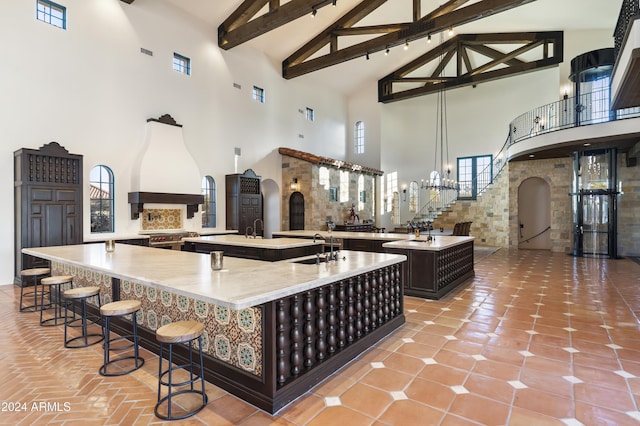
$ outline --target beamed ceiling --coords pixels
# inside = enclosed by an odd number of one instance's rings
[[[563,30],[582,30],[605,29],[612,32],[623,0],[316,0],[121,0],[135,7],[143,7],[150,2],[163,2],[204,22],[217,30],[219,47],[224,50],[255,48],[281,64],[283,78],[303,80],[312,84],[322,84],[347,94],[378,81],[378,99],[383,102],[391,102],[427,94],[439,89],[474,84],[553,66],[572,58],[563,58]],[[454,36],[447,35],[449,29],[453,29]]]

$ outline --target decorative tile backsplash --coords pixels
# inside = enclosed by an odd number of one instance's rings
[[[178,208],[176,209],[144,209],[140,216],[142,220],[141,229],[145,231],[176,229],[183,229],[183,216],[184,214],[183,209]]]

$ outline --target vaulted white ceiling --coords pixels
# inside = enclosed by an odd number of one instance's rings
[[[456,33],[476,33],[599,29],[610,30],[612,35],[611,46],[613,46],[613,32],[621,6],[622,0],[536,0],[530,3],[455,28]],[[362,57],[310,73],[296,78],[311,84],[317,84],[333,88],[348,95],[366,85],[375,84],[378,80],[432,48],[424,38],[410,43],[409,48],[395,47],[386,55],[382,52],[373,53],[368,60]],[[360,0],[337,0],[336,8],[330,5],[320,8],[314,18],[311,13],[272,31],[245,43],[263,52],[273,60],[275,64],[279,64],[307,42],[360,2]],[[136,5],[143,6],[145,1],[163,1],[201,20],[215,29],[241,4],[243,0],[136,0]],[[388,0],[383,5],[364,19],[358,25],[411,22],[413,0]],[[422,16],[435,9],[446,1],[422,0]],[[433,41],[440,40],[440,35],[434,35]],[[470,5],[481,0],[472,0],[465,5]]]

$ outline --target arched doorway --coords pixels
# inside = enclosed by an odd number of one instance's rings
[[[533,177],[525,180],[519,185],[518,192],[519,242],[518,247],[521,249],[542,249],[549,250],[552,248],[551,239],[551,210],[550,187],[548,183],[543,179],[538,177]]]
[[[289,230],[304,230],[305,219],[304,216],[305,212],[304,201],[304,197],[302,193],[298,192],[293,192],[290,197],[289,202],[289,211],[290,217],[289,222]]]

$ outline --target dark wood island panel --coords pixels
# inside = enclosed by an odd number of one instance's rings
[[[396,254],[402,254],[408,257],[403,267],[406,278],[404,282],[404,295],[435,299],[439,299],[475,275],[474,268],[473,240],[438,250],[425,250],[402,248],[385,248],[386,252]]]

